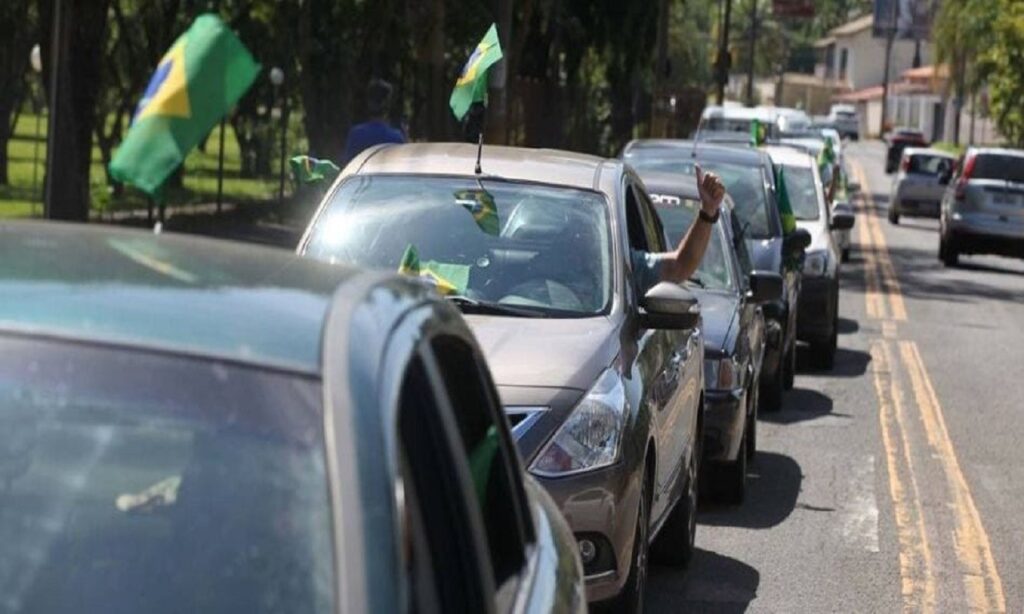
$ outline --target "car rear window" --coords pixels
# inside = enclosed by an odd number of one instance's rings
[[[1024,156],[1015,156],[1003,154],[978,154],[971,176],[972,179],[988,179],[1024,183]]]
[[[952,160],[946,157],[926,154],[917,154],[910,157],[909,168],[909,172],[921,174],[938,175],[944,170],[952,165]]]
[[[9,612],[331,612],[333,570],[318,383],[311,379],[211,361],[54,342],[0,337],[0,550],[0,611]]]

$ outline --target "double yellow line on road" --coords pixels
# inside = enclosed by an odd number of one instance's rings
[[[898,538],[903,608],[905,612],[959,611],[1004,612],[1006,607],[1002,584],[992,553],[990,541],[962,470],[945,422],[941,406],[915,341],[898,339],[898,324],[907,320],[907,312],[876,209],[867,196],[872,193],[862,166],[853,160],[852,169],[862,187],[859,220],[859,247],[864,259],[865,302],[868,318],[879,321],[882,335],[870,343],[875,388],[879,404],[879,418]],[[937,557],[950,549],[955,554],[963,585],[963,609],[958,604],[939,603],[936,568],[943,567]],[[927,506],[919,476],[932,471],[940,472],[945,478],[945,493],[952,516],[952,532],[943,531],[943,510]],[[907,400],[903,380],[909,381],[913,402]]]

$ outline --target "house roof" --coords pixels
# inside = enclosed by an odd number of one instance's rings
[[[874,18],[872,14],[871,13],[846,23],[831,30],[829,34],[833,37],[843,37],[853,35],[872,27]]]

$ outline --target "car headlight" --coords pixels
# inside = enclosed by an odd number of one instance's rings
[[[610,369],[603,372],[591,389],[576,406],[545,447],[540,452],[530,468],[531,473],[542,476],[555,477],[602,468],[613,464],[618,459],[626,415],[626,403],[624,386],[618,373]]]
[[[713,359],[705,359],[704,363],[705,367],[705,384],[707,388],[714,390],[730,390],[738,385],[738,376],[735,363],[728,357]]]
[[[806,252],[803,269],[803,274],[816,277],[824,275],[828,261],[828,257],[825,251]]]

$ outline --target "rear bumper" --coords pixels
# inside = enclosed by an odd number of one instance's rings
[[[804,277],[799,299],[797,334],[798,339],[805,341],[816,341],[830,336],[835,319],[835,289],[836,280],[826,276],[820,277]]]
[[[925,197],[921,198],[910,196],[906,196],[898,195],[892,204],[898,214],[902,216],[906,216],[938,218],[940,213],[940,199],[934,199]]]
[[[708,461],[734,461],[740,452],[740,446],[747,416],[746,392],[742,388],[733,390],[705,390],[703,458]]]
[[[964,253],[993,254],[1024,258],[1024,223],[1006,220],[990,215],[981,215],[974,213],[947,215],[943,221],[944,225],[958,252]]]

